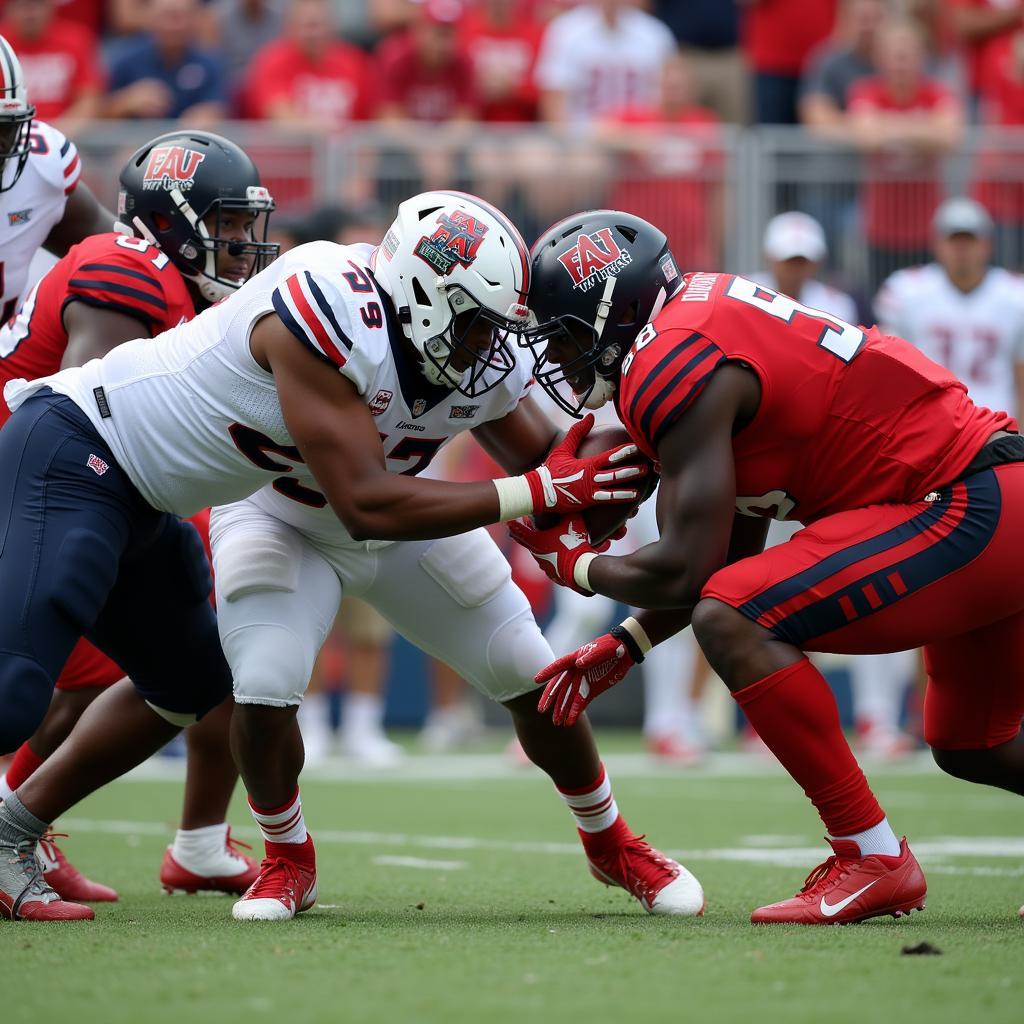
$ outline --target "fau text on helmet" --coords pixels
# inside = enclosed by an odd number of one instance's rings
[[[572,279],[574,289],[588,291],[596,284],[617,273],[633,260],[629,250],[618,246],[610,228],[603,228],[593,233],[580,233],[574,244],[557,258]]]
[[[184,191],[192,187],[197,169],[205,158],[205,154],[180,145],[155,147],[151,150],[143,177],[143,189],[148,191],[157,190],[169,191],[176,188]]]
[[[489,227],[475,217],[461,210],[456,210],[449,213],[442,212],[438,218],[437,226],[431,237],[423,236],[415,248],[415,254],[442,275],[449,275],[458,263],[467,268],[475,261],[479,247]]]

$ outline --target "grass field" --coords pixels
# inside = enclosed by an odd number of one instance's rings
[[[747,920],[753,906],[792,894],[823,853],[820,825],[796,788],[778,769],[726,755],[700,771],[660,771],[620,739],[606,758],[622,812],[658,846],[682,858],[703,881],[709,905],[702,920],[650,918],[623,891],[603,888],[588,876],[568,815],[542,775],[508,768],[498,753],[415,761],[400,772],[381,776],[357,775],[336,764],[311,774],[302,782],[306,816],[318,846],[320,901],[313,910],[284,925],[233,923],[228,897],[162,897],[154,878],[180,803],[180,784],[150,766],[81,804],[61,825],[72,834],[64,849],[83,870],[121,890],[121,903],[100,907],[94,924],[0,926],[0,976],[4,977],[3,1024],[73,1015],[75,1021],[199,1024],[208,1021],[480,1022],[785,1021],[1016,1022],[1024,1019],[1024,923],[1015,912],[1024,899],[1024,803],[1009,795],[956,783],[924,764],[869,773],[896,828],[908,832],[929,879],[928,910],[899,922],[887,918],[844,929],[752,929]],[[901,956],[901,947],[925,940],[942,950],[942,956]],[[251,824],[240,799],[232,810],[237,834],[253,840]]]

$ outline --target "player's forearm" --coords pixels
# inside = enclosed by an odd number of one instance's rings
[[[652,647],[657,645],[680,632],[690,624],[692,609],[668,609],[656,610],[646,609],[635,613],[634,618],[648,639]]]
[[[652,609],[673,609],[677,614],[683,610],[688,614],[699,600],[700,590],[707,575],[697,573],[669,552],[666,545],[656,543],[647,546],[630,555],[613,557],[600,555],[592,559],[586,567],[586,583],[591,590],[637,608]]]
[[[332,488],[324,488],[331,506],[355,540],[412,540],[436,538],[458,534],[500,521],[500,503],[493,482],[455,483],[385,473],[370,486],[353,487],[342,482],[339,494],[332,496]]]

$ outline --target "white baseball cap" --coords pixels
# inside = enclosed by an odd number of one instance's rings
[[[813,217],[798,211],[790,211],[778,215],[769,222],[766,229],[763,244],[764,254],[767,259],[782,261],[801,256],[813,262],[821,262],[827,253],[827,246],[823,229]]]
[[[934,234],[947,237],[957,234],[968,234],[980,238],[989,238],[993,229],[993,222],[987,210],[978,201],[965,197],[956,197],[945,200],[937,209],[932,222]]]

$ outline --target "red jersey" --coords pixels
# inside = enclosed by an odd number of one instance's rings
[[[536,119],[538,95],[533,73],[544,29],[543,25],[524,10],[519,9],[506,25],[494,24],[483,10],[475,9],[466,12],[458,25],[460,44],[474,65],[479,94],[479,118],[488,122],[528,122]]]
[[[795,76],[799,75],[810,52],[831,34],[836,18],[837,0],[760,0],[744,9],[742,27],[742,40],[747,62],[756,72]]]
[[[92,236],[77,245],[39,280],[28,294],[19,312],[0,328],[0,391],[6,382],[18,378],[33,379],[58,372],[69,340],[62,316],[67,305],[75,301],[124,314],[139,321],[139,334],[154,336],[194,316],[196,311],[184,278],[163,252],[143,239],[110,233]],[[6,403],[0,402],[0,425],[10,416]]]
[[[451,61],[441,66],[429,67],[419,59],[411,33],[401,32],[385,38],[377,49],[377,101],[380,106],[398,106],[405,117],[415,121],[440,122],[475,112],[477,108],[473,63],[462,49],[457,50]]]
[[[870,242],[887,248],[907,248],[928,247],[931,235],[931,218],[943,195],[938,179],[940,161],[933,157],[918,155],[909,150],[892,150],[888,149],[868,158],[868,179],[863,190],[867,237]],[[893,97],[886,82],[878,77],[860,80],[851,87],[848,103],[849,113],[867,109],[881,111],[888,115],[914,118],[924,114],[959,108],[959,102],[951,90],[938,80],[922,78],[912,96],[899,100]]]
[[[1024,4],[1019,0],[952,0],[951,6],[986,9],[1012,9],[1016,7],[1020,13],[1018,24],[985,38],[963,44],[968,63],[969,83],[972,93],[987,93],[987,68],[998,51],[1001,40],[1007,35],[1012,33],[1024,23]]]
[[[104,86],[99,48],[92,33],[81,25],[57,18],[51,21],[41,38],[30,40],[19,35],[10,23],[0,24],[0,31],[17,53],[23,69],[29,97],[36,108],[36,116],[42,120],[52,120],[60,117],[83,91],[100,92]]]
[[[340,128],[355,120],[364,120],[370,115],[371,95],[370,66],[368,59],[357,47],[334,41],[317,61],[312,61],[292,40],[284,38],[269,43],[259,51],[251,63],[244,88],[244,107],[247,116],[259,119],[268,118],[275,102],[284,98],[305,116],[321,118]]]
[[[638,337],[626,359],[616,401],[620,418],[642,450],[653,459],[662,438],[704,389],[716,368],[728,359],[754,370],[761,386],[760,405],[752,421],[733,438],[738,512],[808,522],[839,512],[878,504],[914,502],[958,477],[994,431],[1018,429],[1012,416],[973,405],[962,382],[903,339],[856,327],[740,277],[724,274],[688,274],[682,290]]]

